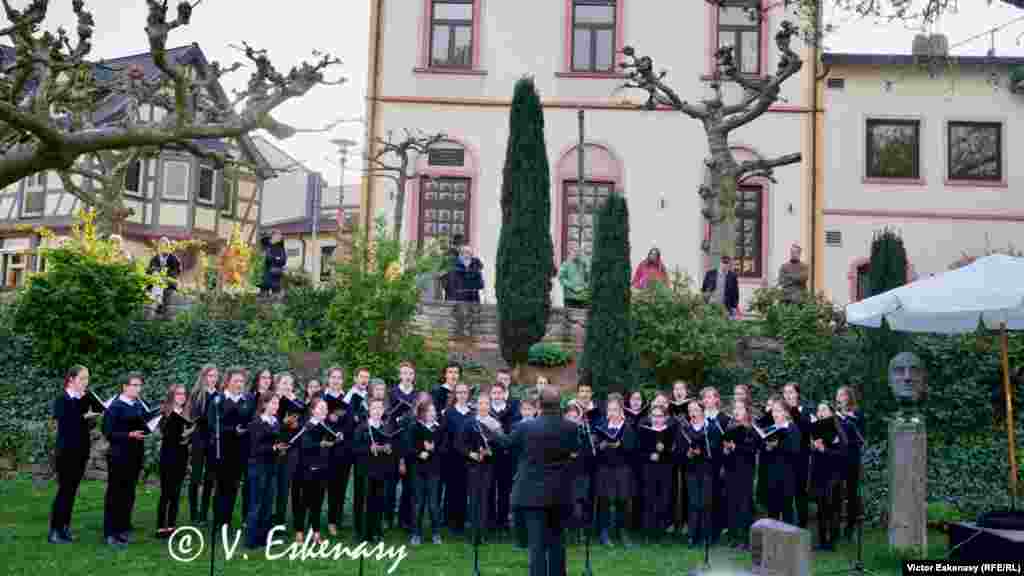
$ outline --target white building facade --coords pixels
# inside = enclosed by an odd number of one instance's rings
[[[825,240],[824,279],[826,294],[839,305],[864,298],[873,234],[888,227],[901,234],[911,267],[908,277],[941,273],[963,255],[980,256],[991,250],[1024,247],[1024,195],[1024,165],[1014,163],[1009,152],[1024,128],[1024,94],[1014,91],[1009,77],[1024,64],[1024,58],[954,57],[933,62],[930,67],[909,55],[825,54],[824,61],[831,71],[824,90],[824,163],[825,201],[822,209]]]
[[[714,52],[720,44],[738,45],[736,58],[746,73],[762,76],[777,69],[778,56],[773,37],[783,19],[793,20],[776,1],[763,0],[761,20],[750,18],[741,6],[716,9],[704,1],[656,2],[644,0],[372,0],[368,139],[403,134],[405,129],[444,133],[451,140],[417,159],[417,176],[406,193],[403,238],[416,243],[461,233],[485,263],[485,301],[494,302],[494,264],[501,222],[500,189],[507,144],[510,102],[516,80],[531,74],[543,98],[551,179],[551,220],[557,266],[581,238],[585,247],[591,241],[593,206],[614,189],[627,198],[630,214],[632,263],[634,267],[656,246],[669,270],[681,269],[698,283],[708,264],[699,246],[707,232],[697,188],[705,179],[706,138],[701,124],[672,110],[641,111],[637,107],[647,94],[617,90],[624,80],[617,66],[623,45],[631,45],[670,73],[667,80],[685,100],[698,101],[708,95],[706,82],[714,72]],[[810,176],[801,165],[778,169],[775,182],[761,181],[746,191],[738,213],[742,250],[741,303],[757,287],[773,283],[792,243],[809,240],[802,219]],[[807,65],[804,72],[784,85],[782,101],[763,116],[733,134],[731,141],[739,160],[798,152],[810,148]],[[369,185],[363,200],[366,217],[391,216],[394,209],[394,186],[380,177]],[[585,110],[585,194],[577,196],[578,110]],[[739,90],[727,85],[728,102],[737,101]],[[556,281],[554,303],[563,301]]]

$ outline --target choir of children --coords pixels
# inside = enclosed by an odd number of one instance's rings
[[[230,367],[222,378],[216,366],[203,366],[190,395],[182,385],[170,385],[160,409],[152,412],[140,397],[144,379],[135,373],[124,380],[119,394],[105,402],[88,390],[88,370],[78,365],[70,370],[56,402],[58,492],[52,509],[49,542],[71,543],[71,511],[89,452],[91,428],[98,416],[111,447],[103,530],[106,543],[120,548],[129,542],[135,489],[142,466],[144,438],[159,429],[161,436],[157,536],[168,537],[177,525],[178,505],[190,462],[189,498],[192,522],[203,523],[213,497],[215,526],[231,523],[237,494],[242,488],[247,547],[263,547],[272,526],[284,523],[290,501],[296,541],[320,541],[324,500],[329,535],[339,534],[350,476],[353,480],[352,521],[355,541],[379,542],[398,508],[398,522],[415,546],[423,543],[423,516],[429,516],[431,542],[440,545],[442,525],[453,535],[463,534],[468,519],[475,538],[501,537],[513,521],[516,547],[526,547],[522,516],[508,502],[520,455],[495,440],[491,427],[506,434],[537,413],[536,391],[531,386],[521,399],[510,400],[511,373],[500,371],[495,383],[472,399],[457,365],[446,366],[441,384],[429,393],[416,389],[414,365],[402,363],[393,389],[361,367],[347,393],[342,368],[330,367],[323,390],[315,380],[307,382],[302,400],[296,394],[293,375],[260,371],[246,394],[247,370]],[[748,386],[736,385],[729,414],[721,410],[719,393],[713,387],[700,390],[700,399],[690,397],[687,382],[677,381],[669,395],[657,392],[647,404],[641,391],[609,394],[603,406],[594,401],[591,385],[581,382],[563,416],[579,425],[581,440],[571,468],[573,496],[567,522],[578,542],[585,530],[594,530],[601,544],[631,546],[631,531],[654,543],[672,531],[693,546],[714,545],[726,531],[732,547],[747,549],[756,500],[769,517],[806,526],[806,499],[812,495],[817,502],[819,548],[832,549],[839,537],[844,497],[848,536],[860,514],[859,481],[864,431],[853,388],[839,388],[833,405],[822,403],[815,410],[800,401],[798,384],[791,383],[767,402],[765,413],[755,418]],[[498,423],[484,427],[483,417]]]

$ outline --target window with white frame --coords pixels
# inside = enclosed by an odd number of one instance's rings
[[[163,168],[163,175],[162,198],[172,200],[187,200],[189,188],[189,163],[182,161],[165,161]]]
[[[470,69],[473,65],[473,51],[474,9],[473,0],[433,0],[431,4],[430,43],[429,61],[431,67]]]
[[[613,72],[615,59],[616,0],[574,0],[573,4],[572,39],[572,72]]]
[[[750,75],[757,75],[761,73],[761,37],[763,20],[758,3],[757,7],[752,7],[750,0],[724,0],[719,9],[717,34],[719,47],[729,46],[733,48],[734,61],[740,73]]]

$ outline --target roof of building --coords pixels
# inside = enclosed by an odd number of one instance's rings
[[[921,62],[923,58],[909,54],[880,54],[858,53],[823,53],[822,62],[827,65],[895,66],[906,65],[911,65]],[[950,63],[965,66],[1008,66],[1012,67],[1024,65],[1024,57],[979,56],[965,55],[952,55],[948,57]]]
[[[157,67],[149,51],[110,59],[104,59],[94,63],[94,75],[99,81],[109,80],[119,73],[132,66],[140,66],[146,79],[155,79],[162,73]],[[99,102],[93,115],[95,125],[103,125],[118,120],[130,103],[130,98],[123,94],[116,93],[109,95]],[[201,74],[205,74],[209,63],[197,43],[166,50],[169,62],[180,65],[193,65]],[[252,143],[251,138],[246,135],[237,139],[239,148],[257,167],[260,174],[266,176],[269,172],[269,164]],[[222,153],[229,149],[226,143],[218,139],[200,139],[195,142],[205,148]],[[7,45],[0,45],[0,65],[13,61],[16,53],[15,48]],[[226,93],[218,82],[212,85],[213,98],[225,103],[229,102]],[[34,83],[30,82],[26,89],[34,90]]]

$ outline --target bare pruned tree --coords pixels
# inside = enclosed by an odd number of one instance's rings
[[[890,21],[899,21],[921,25],[934,22],[944,15],[957,12],[961,4],[961,0],[831,0],[832,4],[843,10],[867,17]],[[1024,9],[1024,0],[997,0],[1003,3]],[[993,5],[994,0],[969,0],[969,3]],[[812,4],[819,0],[797,0],[805,4]]]
[[[709,176],[707,183],[700,186],[698,192],[704,203],[703,214],[711,227],[711,239],[703,244],[702,249],[717,259],[720,255],[735,256],[736,220],[735,211],[738,185],[753,177],[773,178],[773,169],[801,162],[801,153],[794,153],[771,159],[763,158],[738,162],[729,144],[729,134],[761,117],[779,99],[782,84],[801,69],[803,61],[791,47],[791,40],[799,31],[791,22],[783,21],[775,37],[780,56],[777,73],[763,78],[752,78],[741,74],[734,60],[732,47],[723,47],[716,52],[718,74],[709,82],[714,95],[698,103],[690,103],[681,99],[675,91],[664,82],[666,71],[655,72],[653,58],[638,56],[632,46],[623,48],[627,61],[621,65],[630,76],[624,87],[641,89],[648,93],[648,100],[641,106],[651,111],[659,107],[669,107],[701,122],[706,134],[710,155],[705,161]],[[740,101],[730,104],[724,103],[722,85],[723,78],[742,86],[743,95]],[[754,17],[762,17],[761,11],[754,10]]]
[[[393,132],[389,131],[386,138],[376,138],[377,152],[369,160],[368,175],[391,179],[396,185],[393,238],[399,241],[403,223],[406,188],[409,180],[416,177],[415,165],[418,155],[426,154],[431,147],[446,140],[446,135],[442,133],[429,134],[422,131],[404,129],[405,139],[395,140]]]
[[[239,49],[254,70],[245,89],[219,98],[213,97],[221,77],[244,66],[240,62],[224,67],[213,61],[201,77],[194,77],[168,56],[167,43],[171,32],[189,24],[198,1],[177,3],[175,18],[168,20],[168,0],[146,0],[148,14],[145,29],[153,61],[160,73],[156,79],[146,78],[140,69],[115,70],[110,80],[97,79],[97,64],[87,61],[95,24],[92,14],[85,9],[85,0],[70,0],[77,19],[76,41],[62,27],[55,33],[41,30],[50,0],[31,0],[26,8],[17,11],[8,0],[1,1],[10,25],[0,30],[0,37],[8,37],[14,46],[14,62],[6,61],[0,79],[0,186],[6,186],[32,174],[47,170],[57,170],[65,184],[73,184],[69,176],[76,173],[93,181],[116,183],[108,189],[112,194],[126,167],[138,157],[163,148],[176,147],[222,164],[229,161],[224,155],[198,146],[196,140],[237,138],[258,129],[266,129],[280,140],[301,132],[317,132],[333,128],[298,129],[276,121],[270,114],[286,101],[303,96],[318,85],[338,85],[344,80],[326,80],[325,71],[341,62],[330,55],[314,52],[315,61],[302,63],[283,74],[271,64],[266,52],[244,44]],[[131,110],[118,121],[97,125],[97,111],[105,100],[116,95],[129,98]],[[132,111],[146,104],[168,112],[159,120],[143,119]],[[94,197],[80,187],[76,188],[83,200]],[[88,161],[76,166],[84,156]]]

